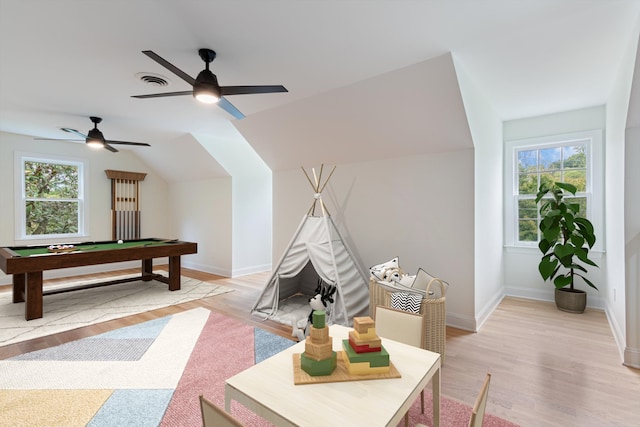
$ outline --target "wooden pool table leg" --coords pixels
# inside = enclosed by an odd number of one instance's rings
[[[181,282],[180,284],[181,277],[180,256],[169,256],[169,291],[181,290]]]
[[[25,320],[31,320],[41,318],[43,317],[43,271],[37,272],[30,272],[26,274],[26,288],[25,297],[26,301],[25,308]]]
[[[144,276],[149,276],[153,274],[153,259],[143,259],[142,262],[142,279],[143,281],[147,281],[151,280],[151,277],[146,277]]]
[[[13,303],[17,303],[24,302],[26,273],[20,274],[13,274]]]

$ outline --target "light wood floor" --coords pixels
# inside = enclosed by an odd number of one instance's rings
[[[551,303],[511,298],[505,298],[478,333],[471,333],[453,328],[447,330],[446,359],[442,374],[442,391],[445,395],[472,406],[487,371],[492,373],[487,411],[523,426],[640,426],[640,371],[623,366],[605,315],[602,311],[590,310],[580,316],[561,312]],[[212,281],[234,288],[233,292],[140,314],[21,343],[0,347],[0,359],[70,341],[197,307],[204,307],[290,338],[290,328],[281,324],[253,319],[248,312],[269,277],[268,272],[231,279],[183,268],[182,274],[201,280]],[[64,279],[54,279],[46,283],[56,283]],[[109,276],[105,273],[89,277]],[[110,274],[123,274],[121,270]]]

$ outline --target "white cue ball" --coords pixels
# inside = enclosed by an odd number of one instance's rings
[[[118,243],[119,244],[123,244],[123,240],[118,240],[117,244]]]

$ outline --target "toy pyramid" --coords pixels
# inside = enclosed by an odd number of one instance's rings
[[[321,376],[330,375],[335,369],[337,365],[337,356],[336,352],[332,350],[332,340],[329,334],[329,329],[326,325],[326,312],[321,310],[315,310],[312,315],[312,325],[310,329],[310,334],[305,341],[305,352],[300,355],[300,367],[308,374],[312,376]]]
[[[343,359],[348,371],[352,375],[362,375],[388,373],[390,369],[390,363],[389,354],[381,344],[381,340],[376,333],[374,320],[367,316],[365,317],[354,317],[354,329],[349,332],[349,339],[343,340]]]

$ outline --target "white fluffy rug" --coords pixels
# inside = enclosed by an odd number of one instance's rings
[[[43,318],[26,321],[24,317],[24,303],[12,303],[12,291],[0,293],[0,346],[36,338],[122,317],[197,299],[208,297],[232,291],[227,287],[181,276],[181,290],[169,292],[167,284],[156,281],[137,281],[104,287],[44,296],[43,301]],[[73,282],[54,286],[61,287],[101,281],[100,280]],[[136,275],[127,275],[112,278],[117,279]]]

